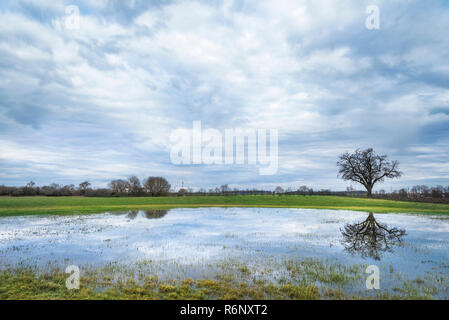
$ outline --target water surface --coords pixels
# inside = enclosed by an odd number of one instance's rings
[[[403,278],[415,279],[437,274],[449,276],[449,219],[445,217],[404,214],[374,214],[375,222],[389,230],[403,230],[399,238],[393,238],[386,248],[377,240],[368,235],[355,245],[357,250],[348,250],[348,241],[342,233],[346,226],[356,226],[370,218],[369,213],[346,211],[302,209],[248,208],[210,208],[188,209],[179,208],[168,211],[134,211],[74,216],[29,216],[0,218],[0,268],[23,266],[36,266],[42,268],[49,265],[79,265],[102,266],[112,262],[128,264],[150,261],[159,267],[153,271],[165,275],[197,278],[212,275],[219,261],[236,261],[252,266],[273,266],[271,274],[264,275],[271,278],[276,272],[275,265],[283,261],[310,258],[319,259],[346,265],[358,264],[379,266],[382,272],[399,274]],[[394,280],[383,281],[385,286],[394,288]]]

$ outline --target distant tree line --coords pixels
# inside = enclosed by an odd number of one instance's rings
[[[101,197],[124,196],[165,196],[169,194],[171,186],[165,178],[161,177],[149,177],[141,183],[139,178],[132,176],[127,179],[120,179],[114,180],[109,183],[108,188],[92,188],[90,181],[85,181],[76,186],[74,184],[66,185],[62,185],[54,183],[46,186],[38,186],[32,181],[25,186],[19,187],[12,187],[0,185],[0,196],[84,196]]]
[[[353,197],[368,197],[368,192],[364,190],[356,190],[351,186],[347,187],[345,191],[333,191],[329,189],[316,189],[303,185],[296,189],[289,187],[285,189],[279,185],[273,190],[247,189],[230,188],[228,185],[221,185],[220,187],[212,188],[207,190],[202,188],[197,191],[187,188],[182,188],[177,192],[171,192],[170,195],[185,196],[205,196],[222,195],[226,196],[241,195],[267,195],[278,196],[299,195],[303,196],[322,195],[327,195]],[[431,187],[423,185],[419,185],[409,188],[403,188],[389,192],[382,189],[372,192],[370,197],[374,198],[395,200],[414,201],[437,203],[449,203],[449,186],[445,187],[441,186]]]
[[[215,188],[206,189],[202,188],[196,191],[191,188],[181,188],[178,190],[171,190],[171,186],[165,178],[161,177],[150,177],[141,181],[136,176],[132,176],[127,179],[119,179],[113,180],[109,183],[107,188],[92,188],[89,182],[85,181],[76,186],[72,184],[68,185],[60,185],[55,183],[45,186],[38,187],[34,182],[29,182],[26,186],[20,187],[11,187],[0,185],[0,196],[76,196],[99,197],[152,196],[210,196],[257,195],[287,196],[292,195],[308,196],[317,195],[328,195],[354,197],[367,197],[367,191],[355,190],[350,186],[344,191],[332,191],[329,189],[322,189],[316,190],[304,185],[296,189],[289,187],[285,189],[279,185],[273,190],[264,190],[255,188],[247,189],[232,188],[225,184]],[[408,201],[416,201],[438,203],[449,203],[449,187],[438,186],[432,187],[424,185],[417,185],[410,188],[403,188],[389,192],[381,189],[372,193],[371,197],[375,198]]]
[[[150,177],[146,179],[141,183],[138,177],[134,176],[130,176],[127,180],[120,179],[114,180],[109,183],[109,188],[114,195],[121,195],[144,196],[165,196],[169,194],[171,186],[165,178],[161,177]]]
[[[285,189],[279,185],[273,190],[266,190],[254,188],[250,189],[249,188],[245,189],[231,188],[226,184],[215,188],[206,189],[202,188],[197,191],[189,188],[182,188],[172,195],[185,196],[195,196],[199,195],[203,196],[224,195],[224,196],[243,195],[271,195],[275,196],[296,195],[300,195],[304,196],[309,195],[340,195],[344,196],[348,195],[355,196],[361,196],[366,195],[366,191],[361,191],[351,190],[351,192],[343,191],[332,191],[329,189],[323,189],[315,190],[306,186],[302,186],[297,189],[289,187]]]
[[[387,199],[396,200],[403,200],[427,202],[438,203],[449,203],[449,187],[444,187],[440,185],[439,186],[431,187],[424,185],[417,185],[410,188],[403,188],[390,192],[389,193],[382,189],[376,192],[373,196],[375,198]]]
[[[0,196],[95,196],[100,197],[123,196],[187,196],[200,195],[204,196],[213,195],[271,195],[275,196],[290,195],[331,195],[361,197],[368,197],[397,200],[449,203],[449,187],[438,186],[434,187],[429,187],[425,185],[417,185],[407,189],[403,188],[399,190],[388,193],[384,190],[372,191],[375,185],[387,179],[401,178],[402,173],[399,169],[399,161],[389,161],[387,155],[379,155],[371,148],[363,150],[358,149],[351,153],[347,152],[339,156],[337,164],[339,175],[342,179],[362,185],[367,191],[354,190],[351,185],[344,191],[335,192],[328,189],[315,190],[304,185],[295,190],[278,186],[273,191],[253,189],[245,189],[231,188],[226,184],[207,190],[203,188],[196,191],[190,188],[181,188],[177,190],[171,190],[171,186],[166,178],[151,176],[141,182],[138,177],[132,176],[126,179],[119,179],[113,180],[108,184],[108,188],[91,188],[90,181],[85,181],[76,186],[72,184],[63,186],[55,183],[40,187],[33,182],[29,182],[25,187],[11,187],[0,185]]]

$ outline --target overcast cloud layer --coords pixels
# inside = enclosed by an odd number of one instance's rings
[[[112,1],[2,0],[0,6],[0,184],[21,185],[31,180],[41,185],[53,182],[65,184],[90,180],[94,186],[103,186],[113,178],[125,178],[133,174],[142,178],[151,175],[164,175],[176,188],[184,181],[185,186],[207,188],[225,183],[241,187],[299,186],[304,184],[317,188],[344,189],[350,183],[338,180],[336,164],[338,154],[358,148],[370,147],[400,161],[403,178],[382,185],[387,189],[416,184],[449,185],[449,7],[446,1],[195,1]],[[191,128],[193,120],[201,120],[204,128],[275,128],[279,130],[279,170],[275,176],[260,176],[258,166],[209,166],[205,165],[177,166],[170,163],[170,133],[177,128]],[[377,5],[380,9],[380,30],[368,30],[365,26],[367,5]],[[81,15],[79,30],[67,30],[66,23],[66,5],[78,5]]]

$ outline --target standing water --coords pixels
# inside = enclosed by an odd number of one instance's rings
[[[172,210],[134,211],[73,216],[25,216],[0,218],[0,269],[32,266],[42,271],[50,265],[63,267],[71,265],[100,268],[114,263],[126,265],[145,265],[148,273],[169,278],[197,278],[213,277],[218,272],[232,267],[245,268],[252,276],[279,282],[288,275],[289,266],[298,261],[318,261],[323,264],[345,266],[361,266],[359,280],[350,289],[352,293],[365,287],[365,267],[372,264],[380,268],[382,279],[382,288],[390,292],[396,291],[400,281],[431,281],[435,297],[448,299],[449,257],[449,219],[441,216],[402,214],[371,214],[364,212],[302,209],[250,208],[213,208],[185,209],[181,208]]]

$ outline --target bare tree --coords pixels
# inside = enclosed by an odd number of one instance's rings
[[[79,189],[81,194],[85,194],[87,190],[91,184],[90,182],[86,181],[83,182],[79,184]]]
[[[305,196],[308,191],[309,190],[307,186],[303,185],[304,186],[299,187],[297,191],[298,193],[303,195]]]
[[[393,252],[393,246],[401,242],[406,233],[404,229],[394,228],[389,227],[376,221],[372,212],[371,212],[366,220],[359,223],[350,224],[346,224],[343,230],[341,230],[343,237],[342,243],[345,247],[346,251],[352,254],[358,253],[363,257],[369,256],[379,261],[383,252]]]
[[[144,187],[148,193],[149,192],[152,196],[162,196],[167,194],[170,190],[171,185],[168,182],[165,178],[161,177],[150,177],[144,182]]]
[[[368,196],[371,196],[373,187],[377,182],[382,182],[386,178],[398,178],[403,174],[398,170],[399,164],[397,161],[388,161],[386,155],[377,155],[372,148],[364,150],[357,149],[354,153],[345,153],[340,156],[337,165],[339,169],[339,175],[345,180],[350,180],[362,184],[366,189],[368,193]]]
[[[114,180],[109,183],[109,187],[112,189],[113,193],[128,193],[130,188],[129,183],[128,181],[120,179],[116,179],[118,180]]]
[[[221,185],[220,188],[221,193],[224,194],[230,191],[230,189],[228,185],[229,184],[223,184],[225,185]]]
[[[135,176],[132,176],[128,178],[129,192],[129,193],[134,194],[139,194],[142,190],[141,182],[140,182],[139,178]]]
[[[31,181],[27,183],[26,187],[31,188],[32,188],[37,184],[33,181]]]
[[[273,193],[276,194],[280,195],[284,193],[284,189],[280,186],[277,186],[274,191]]]

